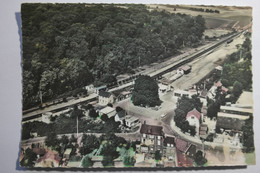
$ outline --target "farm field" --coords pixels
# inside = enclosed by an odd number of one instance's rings
[[[250,7],[243,7],[211,6],[205,6],[199,5],[201,6],[180,5],[160,5],[155,4],[151,5],[148,5],[151,10],[165,10],[170,12],[171,13],[182,13],[187,14],[193,16],[201,15],[205,18],[206,24],[207,29],[223,29],[228,30],[237,29],[241,29],[251,24],[252,14],[252,8]],[[218,13],[210,13],[198,11],[191,10],[191,8],[202,9],[207,10],[205,9],[217,10],[220,12]]]

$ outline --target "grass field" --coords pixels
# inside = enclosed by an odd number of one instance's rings
[[[206,22],[206,27],[209,29],[219,28],[223,29],[227,29],[229,30],[233,28],[244,27],[251,23],[252,17],[252,8],[250,7],[245,7],[223,6],[207,6],[201,5],[197,6],[187,5],[165,5],[151,4],[153,5],[148,5],[149,9],[152,10],[165,10],[171,13],[183,13],[194,16],[201,15],[205,18]],[[219,13],[209,13],[197,11],[190,10],[190,8],[199,8],[217,10],[221,12]]]
[[[247,166],[248,165],[255,165],[256,163],[255,156],[255,152],[251,153],[245,153],[245,158]]]

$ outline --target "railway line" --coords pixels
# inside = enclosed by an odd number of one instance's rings
[[[125,79],[117,81],[118,82],[111,83],[107,85],[108,91],[112,92],[117,90],[121,90],[128,87],[132,87],[134,83],[133,81],[139,76],[142,75],[148,75],[155,79],[159,79],[163,77],[161,76],[180,67],[190,62],[216,48],[223,44],[226,44],[231,41],[236,37],[240,35],[243,32],[238,32],[230,35],[224,38],[223,38],[216,43],[191,55],[186,56],[182,58],[182,59],[171,64],[167,64],[166,66],[160,68],[153,71],[142,72]],[[69,103],[65,104],[60,103],[59,105],[54,105],[50,107],[44,108],[41,109],[43,110],[36,109],[25,111],[27,110],[23,111],[22,123],[23,122],[40,118],[41,114],[48,111],[56,111],[58,110],[67,108],[76,104],[84,102],[86,103],[92,101],[97,97],[97,95],[94,97],[87,98]]]

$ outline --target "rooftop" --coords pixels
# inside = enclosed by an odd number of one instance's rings
[[[122,118],[126,116],[126,111],[124,110],[122,110],[117,113],[119,118],[121,119]]]
[[[191,69],[191,67],[187,65],[180,67],[183,71],[187,71]]]
[[[245,120],[249,118],[249,116],[240,115],[227,113],[222,112],[218,112],[218,117],[223,117],[237,119],[241,120]]]
[[[165,145],[170,144],[174,144],[175,145],[174,139],[176,138],[172,137],[168,137],[168,136],[164,139],[164,143]]]
[[[202,118],[201,117],[201,113],[199,112],[194,108],[193,110],[187,113],[186,118],[188,118],[193,115],[194,116],[198,119]]]
[[[106,97],[107,98],[111,96],[111,93],[109,92],[103,91],[99,91],[99,96]]]
[[[142,124],[140,131],[141,134],[147,134],[156,135],[163,136],[163,127],[161,126],[156,126],[152,125]]]
[[[233,111],[242,112],[249,113],[253,114],[253,109],[247,108],[237,107],[240,105],[234,105],[232,106],[221,106],[220,109],[222,112],[226,110]]]
[[[109,106],[108,106],[104,108],[99,111],[100,112],[104,114],[108,114],[115,111],[115,109]]]
[[[240,96],[236,103],[237,105],[241,105],[242,107],[242,105],[246,106],[253,107],[253,93],[251,92],[243,91],[243,92]]]
[[[233,130],[240,130],[238,131],[242,130],[243,124],[244,126],[245,121],[240,119],[235,118],[225,117],[218,116],[217,121],[217,122],[216,126],[220,128],[228,129]]]
[[[189,144],[189,143],[181,139],[177,138],[175,138],[175,141],[176,147],[179,151],[186,152],[187,148],[188,150]]]
[[[135,121],[138,120],[139,120],[139,119],[130,115],[127,115],[125,119],[125,121],[130,122],[130,123]]]
[[[105,85],[101,86],[95,88],[98,90],[103,89],[107,87],[108,86]]]
[[[177,158],[178,163],[177,161],[178,168],[179,167],[193,167],[193,160],[185,155],[186,154],[181,153],[178,149],[176,152]]]
[[[51,160],[57,164],[59,164],[59,163],[61,159],[62,158],[58,156],[60,155],[56,152],[49,150],[48,150],[43,157],[39,158],[37,161],[37,163],[42,163],[40,162],[45,163],[46,160]]]

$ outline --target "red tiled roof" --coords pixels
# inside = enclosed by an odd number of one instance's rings
[[[48,159],[52,160],[52,161],[57,163],[58,164],[60,162],[61,158],[58,153],[50,150],[48,150],[46,154],[44,156],[37,160],[37,163],[39,163]]]
[[[215,85],[217,87],[222,86],[222,84],[219,80]]]
[[[185,152],[189,146],[188,142],[185,141],[181,139],[175,138],[175,142],[176,148],[180,151]]]
[[[181,68],[183,71],[187,71],[191,69],[191,67],[187,65],[186,66],[182,66]]]
[[[223,92],[227,92],[228,90],[228,89],[222,86],[222,88],[221,88]]]
[[[46,153],[46,150],[43,148],[33,148],[33,152],[38,155],[42,155]]]
[[[188,118],[193,115],[194,116],[198,119],[202,118],[201,117],[201,113],[199,112],[194,108],[193,110],[187,113],[186,118]]]
[[[176,150],[177,159],[177,163],[178,167],[193,167],[193,160],[185,155],[186,154],[181,153],[179,150]]]
[[[163,136],[163,129],[162,131],[163,127],[161,126],[156,126],[144,124],[142,124],[140,131],[141,134],[145,134],[158,135]]]

